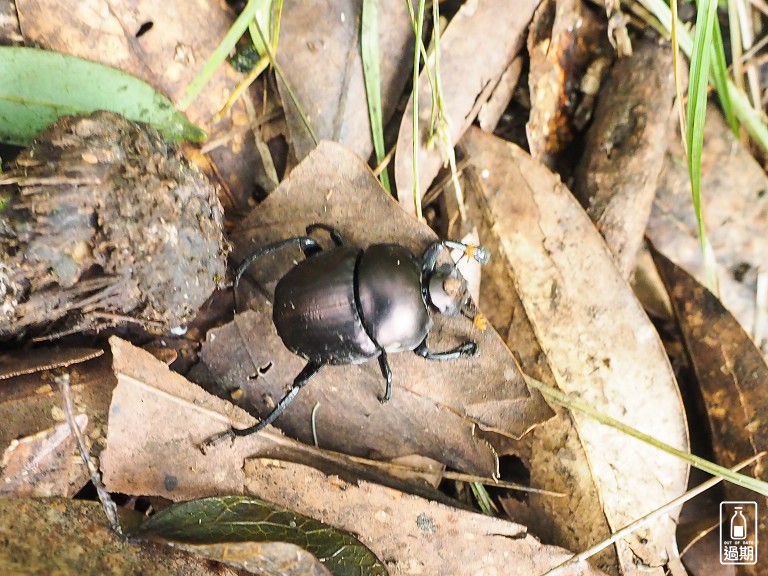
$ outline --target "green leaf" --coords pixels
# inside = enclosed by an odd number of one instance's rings
[[[284,542],[298,545],[312,554],[325,565],[334,576],[387,576],[387,570],[371,551],[352,535],[318,521],[256,498],[237,496],[225,496],[202,499],[174,505],[154,515],[142,526],[141,533],[192,544],[204,544],[253,541],[262,542]]]
[[[176,142],[186,140],[199,142],[205,140],[207,134],[174,108],[171,101],[144,82],[122,71],[76,57],[32,48],[14,47],[0,47],[0,142],[25,146],[38,134],[63,115],[86,115],[97,110],[105,110],[118,113],[131,120],[151,124],[168,140]]]

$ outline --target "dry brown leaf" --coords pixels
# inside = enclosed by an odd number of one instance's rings
[[[51,429],[11,442],[0,460],[0,496],[30,497],[73,496],[88,482],[87,473],[80,458],[75,455],[76,441],[67,422]],[[75,422],[81,430],[85,431],[88,423],[87,415],[79,414],[75,416]]]
[[[481,574],[515,576],[529,576],[541,574],[568,558],[570,554],[559,548],[542,545],[519,524],[451,508],[366,482],[351,484],[305,466],[252,458],[246,465],[247,492],[293,509],[361,536],[366,545],[385,561],[391,576],[426,574],[447,574],[457,576]],[[562,576],[603,574],[585,563],[562,572]]]
[[[55,575],[101,576],[107,574],[151,574],[155,576],[233,576],[240,573],[221,565],[214,566],[208,561],[159,544],[137,543],[117,535],[110,529],[100,504],[93,502],[65,499],[0,498],[0,568],[0,573],[8,575],[37,574]]]
[[[731,133],[718,110],[713,105],[708,109],[704,138],[706,143],[702,156],[701,200],[706,232],[718,264],[717,274],[721,301],[751,335],[758,323],[763,327],[756,341],[761,348],[767,336],[768,310],[756,311],[756,289],[758,272],[768,270],[768,237],[765,233],[768,221],[768,179],[762,167]],[[647,234],[656,249],[703,283],[706,279],[692,202],[689,175],[679,132],[679,124],[676,118],[670,121],[668,137],[669,146],[663,170],[660,177]]]
[[[375,481],[437,501],[449,501],[444,495],[423,483],[405,482],[377,467],[370,466],[337,453],[329,452],[288,439],[272,427],[245,438],[238,438],[232,444],[224,442],[203,455],[199,449],[200,443],[232,423],[237,427],[246,427],[254,422],[253,418],[231,403],[212,396],[170,369],[147,352],[117,338],[111,338],[114,369],[118,383],[112,398],[107,447],[102,455],[102,467],[106,483],[113,492],[156,495],[156,486],[161,485],[171,492],[178,487],[180,495],[173,498],[179,500],[218,494],[240,494],[243,490],[242,462],[248,456],[277,458],[310,465],[345,478]]]
[[[332,140],[343,144],[364,159],[368,159],[373,149],[368,107],[364,83],[360,43],[361,13],[362,2],[358,0],[330,0],[322,3],[293,0],[284,3],[277,61],[319,140]],[[378,1],[382,115],[385,124],[394,111],[407,80],[413,46],[413,29],[405,2],[401,0]],[[296,156],[302,160],[316,145],[306,128],[280,76],[278,84]]]
[[[61,395],[53,379],[64,369],[52,367],[72,354],[62,350],[46,355],[42,351],[37,355],[43,364],[43,371],[16,376],[3,381],[0,392],[0,449],[5,451],[8,465],[26,466],[27,473],[34,469],[45,478],[45,482],[64,491],[55,493],[71,496],[77,493],[88,481],[88,476],[68,436]],[[107,413],[114,381],[108,357],[102,356],[67,368],[77,412],[87,416],[87,426],[84,431],[93,452],[98,453],[104,442]],[[3,481],[10,482],[11,469],[4,469]],[[75,354],[82,356],[82,349]],[[40,459],[47,460],[46,464],[41,463]],[[20,445],[13,444],[20,439]]]
[[[768,366],[763,355],[754,345],[748,335],[717,298],[683,270],[659,253],[655,253],[654,257],[661,276],[669,291],[673,305],[698,382],[706,409],[716,462],[729,468],[768,449]],[[768,500],[747,489],[726,482],[723,488],[728,500],[741,501],[758,501],[758,509],[763,510]],[[765,481],[768,480],[768,468],[764,459],[742,472]],[[758,541],[768,542],[768,520],[763,513],[758,513]],[[739,574],[754,576],[764,573],[764,566],[739,566]]]
[[[77,0],[18,0],[16,4],[23,35],[27,43],[110,65],[141,78],[174,101],[178,100],[230,27],[233,15],[224,0],[195,3],[193,8],[187,0],[169,0],[162,2],[151,0],[93,0],[85,4]],[[239,134],[211,153],[219,173],[238,197],[250,197],[257,166],[253,159],[258,156],[253,139],[246,134]],[[186,112],[191,120],[210,131],[211,118],[222,106],[242,76],[228,65],[223,65],[216,73],[199,97]],[[248,120],[244,106],[235,106],[231,115],[216,126],[216,131],[225,133],[247,124]],[[145,23],[152,23],[153,27],[140,36],[135,36]]]
[[[452,147],[471,124],[522,46],[524,32],[540,0],[519,0],[511,10],[506,0],[488,0],[481,2],[470,2],[463,4],[443,33],[440,40],[440,77],[444,92],[445,115],[449,126]],[[426,71],[422,71],[419,78],[419,136],[420,148],[418,153],[419,193],[423,196],[443,164],[445,157],[442,143],[436,138],[433,146],[429,146],[432,94]],[[401,206],[410,214],[415,214],[413,162],[413,98],[411,97],[400,126],[395,159],[395,178]]]
[[[519,56],[513,59],[501,76],[497,85],[479,111],[477,119],[480,127],[487,132],[493,132],[512,98],[521,76],[523,68],[523,58]]]
[[[545,0],[536,11],[528,34],[527,45],[530,56],[529,84],[531,97],[531,110],[526,129],[527,137],[532,156],[549,165],[554,164],[556,155],[564,150],[573,140],[577,128],[588,122],[597,89],[588,82],[599,85],[602,73],[612,57],[612,51],[608,43],[604,22],[594,13],[588,3],[581,0]]]
[[[473,129],[464,140],[484,181],[487,209],[524,307],[559,388],[568,393],[575,394],[595,408],[676,447],[687,449],[687,432],[675,380],[657,334],[611,261],[610,254],[587,217],[560,180],[519,148]],[[573,418],[579,445],[574,447],[569,432],[560,433],[572,444],[558,447],[557,438],[549,439],[549,451],[557,451],[558,461],[580,461],[583,448],[608,523],[614,531],[682,493],[686,487],[687,467],[675,459],[577,414]],[[637,573],[636,562],[662,567],[674,537],[674,518],[668,516],[618,544],[619,563],[625,574]],[[557,473],[556,462],[549,462],[549,469]],[[509,339],[510,347],[515,348],[514,338]]]
[[[604,82],[600,92],[593,122],[586,136],[584,153],[575,173],[574,192],[605,239],[620,272],[625,279],[629,277],[635,266],[639,249],[642,245],[667,145],[667,135],[674,94],[674,80],[672,72],[671,48],[647,39],[635,43],[633,56],[620,59],[616,62]]]
[[[347,480],[317,471],[332,460],[321,461],[320,450],[287,439],[269,427],[255,435],[237,439],[233,445],[221,445],[204,456],[197,447],[198,443],[217,431],[231,418],[247,426],[251,419],[236,407],[210,395],[174,373],[148,353],[114,337],[111,341],[118,382],[111,407],[108,446],[101,456],[105,483],[110,490],[128,494],[158,495],[177,501],[218,494],[260,493],[263,498],[356,533],[388,566],[391,574],[476,574],[478,567],[496,568],[497,573],[528,575],[540,573],[571,556],[561,549],[542,546],[519,525],[446,506],[437,502],[373,484],[358,477]],[[587,566],[577,566],[565,574],[599,574]],[[250,456],[245,466],[232,463]],[[274,460],[287,457],[304,463]],[[451,566],[441,572],[440,565]]]
[[[323,564],[311,554],[298,546],[292,544],[280,542],[231,542],[222,544],[199,544],[199,545],[176,543],[175,547],[238,567],[261,576],[333,576]]]
[[[357,366],[331,366],[323,369],[301,393],[276,424],[292,435],[310,443],[312,439],[311,412],[319,401],[317,428],[322,446],[336,450],[393,456],[419,453],[466,471],[487,475],[494,471],[487,466],[494,460],[486,443],[471,436],[472,425],[517,438],[551,414],[537,395],[532,401],[510,352],[493,330],[481,332],[465,317],[448,318],[435,313],[429,344],[432,350],[448,349],[470,338],[478,343],[479,353],[476,357],[446,362],[429,362],[408,352],[388,356],[394,377],[393,400],[381,406],[377,400],[384,386],[376,361]],[[384,191],[363,161],[339,145],[324,142],[293,171],[290,177],[232,233],[235,261],[240,261],[256,247],[304,233],[307,224],[321,222],[336,227],[350,245],[365,247],[376,242],[397,242],[419,255],[435,238],[431,230],[408,217]],[[239,306],[261,308],[256,326],[239,328],[243,335],[254,333],[255,339],[244,339],[243,365],[233,364],[213,354],[218,366],[211,369],[226,391],[241,387],[248,401],[264,414],[266,393],[276,402],[299,372],[304,362],[288,353],[275,332],[271,312],[260,295],[246,303],[245,283],[241,283]],[[281,275],[303,256],[298,250],[286,250],[260,261],[249,270],[269,293]],[[260,369],[267,374],[255,378]]]

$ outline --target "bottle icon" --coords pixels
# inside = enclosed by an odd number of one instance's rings
[[[747,538],[747,523],[746,519],[741,511],[742,507],[737,506],[730,522],[730,531],[731,539],[736,540],[742,540]]]

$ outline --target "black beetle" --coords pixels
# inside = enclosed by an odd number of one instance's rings
[[[477,343],[468,341],[448,351],[435,353],[427,349],[427,336],[432,326],[429,304],[445,315],[452,316],[467,311],[470,301],[465,281],[453,264],[436,265],[440,254],[445,248],[458,249],[483,265],[488,261],[489,253],[481,246],[449,241],[435,242],[426,249],[420,261],[405,247],[395,244],[374,244],[364,250],[344,245],[343,237],[336,229],[324,224],[312,224],[305,229],[307,235],[291,238],[262,247],[245,259],[236,271],[234,285],[235,291],[241,277],[255,260],[267,254],[292,245],[299,245],[306,259],[298,263],[279,280],[274,292],[273,319],[277,332],[287,348],[308,361],[287,392],[268,416],[251,427],[239,430],[230,429],[207,440],[203,449],[227,437],[245,436],[259,431],[276,420],[307,382],[326,364],[359,364],[377,357],[386,386],[382,402],[391,399],[392,375],[386,354],[411,350],[428,360],[447,360],[476,355]],[[328,232],[335,246],[325,251],[309,234],[318,229]]]

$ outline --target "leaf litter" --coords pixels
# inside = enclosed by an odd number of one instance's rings
[[[446,387],[444,373],[420,374],[416,357],[394,357],[395,396],[388,407],[374,402],[383,384],[375,366],[339,367],[323,381],[322,375],[301,393],[307,400],[294,406],[281,419],[285,430],[307,442],[379,458],[428,455],[441,463],[485,473],[495,468],[495,458],[519,457],[530,472],[532,485],[552,487],[568,495],[563,499],[547,499],[531,494],[527,505],[504,497],[504,508],[545,540],[576,550],[585,548],[662,499],[662,493],[675,494],[685,482],[684,468],[659,457],[633,475],[624,472],[625,461],[616,460],[616,468],[605,468],[606,457],[618,446],[629,454],[635,453],[635,443],[600,433],[598,427],[561,411],[519,442],[514,438],[549,417],[536,395],[520,394],[518,377],[501,391],[489,386],[474,398],[460,384],[473,381],[472,367],[455,366]],[[685,426],[670,372],[659,355],[655,338],[639,338],[635,358],[644,364],[641,374],[656,373],[654,385],[634,386],[635,379],[644,380],[624,364],[622,338],[604,339],[622,328],[641,336],[648,332],[647,319],[641,319],[620,278],[631,268],[631,256],[617,264],[622,274],[608,266],[610,255],[566,198],[566,189],[517,151],[513,155],[527,178],[513,180],[524,190],[513,219],[492,207],[490,223],[476,221],[482,242],[494,246],[496,257],[484,272],[480,302],[526,371],[540,379],[577,392],[605,411],[619,406],[621,420],[643,417],[651,405],[660,409],[646,420],[653,433],[674,444],[685,443]],[[368,523],[331,515],[340,511],[322,504],[300,501],[303,494],[285,496],[293,481],[305,494],[320,488],[363,501],[371,496],[356,490],[384,490],[383,502],[396,501],[392,488],[381,489],[368,481],[382,481],[391,486],[394,480],[350,459],[291,441],[273,429],[202,456],[196,449],[201,440],[233,423],[244,428],[254,420],[244,412],[215,400],[162,368],[148,368],[155,360],[113,344],[125,357],[117,363],[124,372],[113,403],[112,455],[106,453],[105,470],[114,488],[143,495],[163,494],[173,499],[246,491],[242,487],[287,498],[283,505],[326,520],[366,536],[373,517],[379,522],[381,507],[355,509]],[[77,13],[66,3],[17,2],[28,37],[39,44],[98,59],[129,56],[121,66],[176,97],[226,28],[228,15],[217,2],[191,12],[189,19],[179,16],[179,4],[173,0],[149,11],[150,3],[138,3],[128,16],[106,1],[90,14]],[[309,218],[325,219],[349,229],[352,242],[364,246],[379,238],[402,242],[418,252],[430,238],[412,222],[404,228],[384,202],[363,195],[356,200],[341,194],[340,188],[369,189],[370,173],[352,167],[340,152],[323,143],[319,148],[326,170],[298,165],[295,184],[290,178],[278,192],[279,208],[265,206],[263,216],[257,211],[234,231],[235,253],[238,259],[263,242],[301,231]],[[202,351],[208,362],[193,373],[199,381],[216,382],[210,389],[235,399],[244,391],[240,401],[263,413],[301,367],[301,360],[281,349],[269,322],[269,299],[262,294],[246,293],[245,310],[230,324],[209,332]],[[219,177],[243,202],[248,198],[258,163],[252,160],[254,145],[241,129],[254,120],[253,108],[237,108],[219,129],[230,148],[215,152]],[[759,227],[762,209],[738,211],[748,223],[744,241],[723,266],[746,296],[738,305],[730,304],[746,328],[750,329],[759,259]],[[607,573],[635,573],[639,568],[633,562],[650,562],[658,573],[672,542],[668,524],[651,534],[642,533],[596,560]],[[717,187],[718,171],[736,166],[733,181],[744,175],[749,185],[733,187],[744,192],[744,207],[750,197],[762,198],[762,171],[726,137],[726,145],[716,148],[718,170],[708,171]],[[475,158],[466,173],[474,172],[473,201],[481,211],[508,201],[501,192],[511,185],[488,186],[498,170],[486,171]],[[238,76],[227,68],[191,113],[193,119],[208,120]],[[463,510],[418,500],[429,509],[398,524],[427,533],[444,525],[434,509],[463,515]],[[299,254],[289,254],[269,260],[249,281],[251,290],[257,280],[270,292],[280,274]],[[358,113],[365,108],[356,98],[335,102],[330,100],[334,120],[328,138],[341,139],[341,126],[355,126],[345,115]],[[629,185],[624,201],[607,197],[606,206],[619,202],[617,214],[624,214],[634,198],[647,200],[648,188],[655,177],[650,171],[635,190]],[[7,443],[18,434],[29,437],[56,426],[48,405],[48,416],[27,419],[21,432],[8,431]],[[509,31],[498,24],[498,13],[493,26],[484,28],[478,37],[465,32],[476,54],[478,42],[492,44]],[[639,210],[632,218],[633,227],[620,233],[615,246],[638,246],[643,214]],[[664,143],[649,136],[634,151],[637,157],[647,154],[653,171]],[[436,344],[465,336],[467,326],[453,326],[440,322],[434,334]],[[12,376],[5,408],[39,400],[33,394],[15,392],[20,376]],[[637,106],[623,105],[641,113],[640,118],[656,131],[665,110],[644,110],[641,97]],[[472,82],[445,82],[447,87],[479,101],[485,98]],[[341,53],[346,65],[357,57],[349,27],[338,27],[347,43]],[[418,556],[406,558],[394,568],[408,574],[429,565]],[[347,437],[365,439],[362,444],[336,434],[336,423],[351,414],[360,419],[346,430]],[[70,37],[60,34],[60,24],[73,14],[85,24]],[[402,488],[444,503],[448,500],[424,487],[415,488],[410,474]],[[632,486],[646,486],[650,476],[669,475],[667,486],[647,493]],[[350,64],[329,83],[338,94],[339,86],[353,86]],[[360,129],[347,144],[365,157],[367,130]],[[514,82],[498,79],[510,65],[511,60],[480,81],[485,86]],[[663,194],[676,165],[678,154],[672,152],[658,189]],[[606,292],[620,294],[612,304],[593,301],[598,286],[611,285]],[[291,73],[300,90],[311,75],[299,65]],[[669,184],[682,206],[687,198],[687,183]],[[450,72],[453,48],[443,42],[443,72]],[[670,203],[661,205],[657,199],[652,220],[671,214]],[[481,336],[484,349],[499,350],[495,334]],[[398,94],[404,73],[382,89],[387,94]],[[307,81],[322,103],[316,115],[324,117],[324,90]],[[132,35],[136,26],[153,20],[154,26],[137,38]],[[292,217],[307,195],[312,205],[293,222]],[[226,355],[236,350],[239,367],[226,366]],[[687,218],[675,208],[671,230]],[[422,422],[434,423],[440,434],[420,430]],[[377,431],[372,424],[381,419],[394,428]],[[457,140],[470,124],[463,121],[451,138]],[[264,129],[264,134],[280,133],[279,121]],[[594,157],[602,139],[597,137],[588,146]],[[313,197],[317,174],[324,197]],[[461,18],[455,17],[446,32],[460,29]],[[475,71],[457,66],[462,81]],[[726,273],[726,300],[735,292]],[[476,112],[473,104],[456,117],[473,116]],[[400,149],[396,162],[407,161],[406,146]],[[372,225],[366,214],[385,214]],[[508,414],[522,415],[522,420],[510,424]],[[106,42],[118,48],[110,51],[97,50]],[[588,100],[594,95],[581,87],[577,91]],[[615,325],[608,328],[601,321],[610,315]],[[155,385],[154,379],[173,385],[170,389]],[[334,203],[340,197],[347,205],[342,211]],[[600,384],[589,389],[577,385],[596,381]],[[148,430],[147,421],[158,423],[159,430]],[[443,444],[433,440],[451,430]],[[216,24],[201,28],[191,20]],[[485,526],[495,521],[471,517]],[[665,250],[673,254],[678,249],[670,242]],[[547,41],[546,35],[537,37],[539,48]],[[276,140],[270,138],[268,153],[274,151]],[[623,174],[608,162],[605,170]],[[574,7],[574,3],[560,2],[547,4]],[[729,213],[720,204],[713,213]],[[557,316],[569,307],[567,320]],[[603,189],[616,188],[609,178]],[[687,254],[687,239],[678,253]],[[459,574],[468,567],[461,565],[452,572]],[[650,57],[661,56],[649,45]],[[422,186],[428,186],[434,175],[428,175]],[[568,222],[567,234],[556,234]],[[382,539],[382,549],[395,540]],[[61,17],[46,20],[59,9]],[[210,35],[198,35],[198,30],[211,30]],[[298,132],[293,130],[290,138],[299,141]],[[553,224],[550,212],[562,219]],[[680,136],[671,134],[673,148]],[[720,246],[727,246],[725,230]],[[520,294],[509,294],[513,284]],[[44,26],[56,20],[56,29]],[[497,154],[505,159],[510,149]],[[294,168],[290,157],[285,169]],[[262,486],[261,478],[274,479]],[[527,243],[517,244],[530,233]],[[739,253],[750,255],[739,261]],[[128,454],[125,466],[119,461]]]

